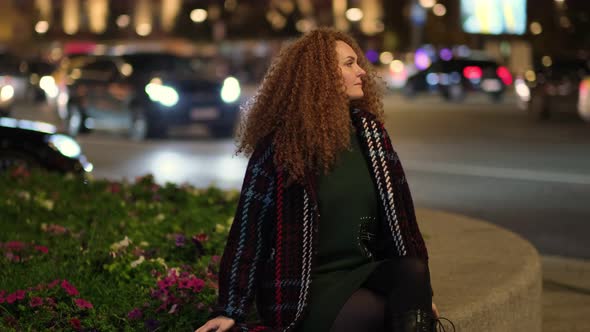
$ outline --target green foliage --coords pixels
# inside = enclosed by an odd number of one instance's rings
[[[180,186],[169,183],[163,186],[156,184],[151,176],[140,177],[133,183],[86,179],[70,175],[64,176],[39,171],[31,172],[17,170],[0,174],[0,307],[0,330],[193,330],[204,323],[216,298],[218,266],[239,194],[235,191],[223,191],[216,188],[197,189],[186,185]],[[65,282],[77,291],[61,285]]]

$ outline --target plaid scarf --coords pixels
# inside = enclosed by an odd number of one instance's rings
[[[311,273],[317,246],[318,226],[320,218],[316,194],[316,180],[314,176],[307,176],[302,184],[296,183],[285,187],[286,175],[273,164],[273,146],[267,141],[258,147],[249,160],[237,209],[221,262],[219,274],[219,293],[218,302],[211,317],[221,315],[233,318],[236,322],[231,331],[292,331],[302,319],[310,293]],[[380,212],[383,238],[378,247],[383,249],[375,255],[377,259],[404,256],[416,256],[428,260],[427,251],[416,221],[412,199],[402,166],[383,125],[370,113],[355,109],[350,113],[377,192]],[[244,322],[254,298],[261,322]]]

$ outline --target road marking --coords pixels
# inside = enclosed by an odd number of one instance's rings
[[[544,182],[566,183],[573,184],[590,185],[590,175],[582,174],[556,172],[497,167],[493,167],[470,165],[464,165],[445,163],[429,162],[413,161],[409,160],[403,162],[404,167],[409,170],[435,173],[439,173],[455,175],[462,175],[486,177],[505,179],[511,179]]]

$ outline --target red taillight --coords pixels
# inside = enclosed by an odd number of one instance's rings
[[[503,66],[499,66],[497,70],[497,74],[506,86],[512,84],[513,80],[512,76],[510,72],[506,67]]]
[[[481,79],[483,74],[483,72],[481,68],[477,66],[468,66],[464,68],[463,73],[464,77],[468,79]]]

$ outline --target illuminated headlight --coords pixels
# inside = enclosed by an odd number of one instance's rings
[[[0,99],[3,103],[12,99],[14,95],[14,89],[12,85],[4,85],[0,90]]]
[[[68,136],[60,134],[56,134],[49,136],[48,141],[51,146],[63,155],[67,157],[74,158],[79,157],[81,153],[81,149],[79,145],[75,140]]]
[[[236,101],[240,96],[241,91],[239,81],[233,77],[229,77],[224,80],[223,85],[221,91],[221,96],[222,100],[226,103],[232,103]]]
[[[517,79],[515,82],[515,89],[517,94],[522,100],[526,102],[530,101],[530,89],[522,79]]]
[[[39,84],[40,88],[46,93],[48,97],[53,98],[57,97],[59,91],[57,86],[53,77],[51,76],[45,75],[47,76],[44,76],[40,79]]]
[[[158,102],[167,107],[171,107],[177,104],[179,99],[179,95],[175,89],[169,86],[164,85],[157,83],[150,83],[146,85],[145,90],[149,97],[153,101]]]

